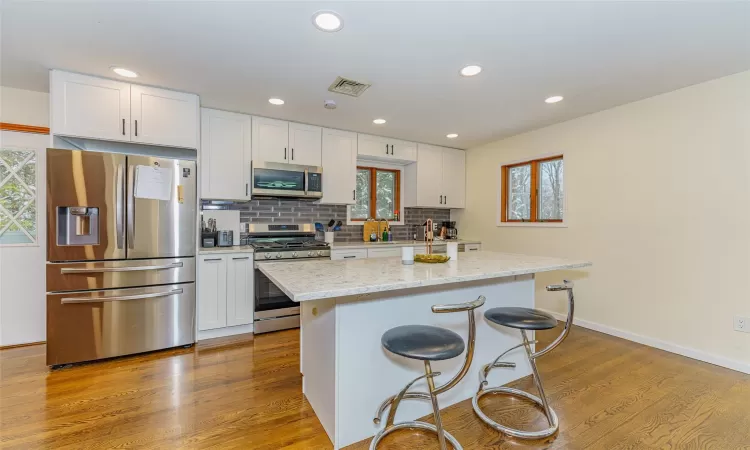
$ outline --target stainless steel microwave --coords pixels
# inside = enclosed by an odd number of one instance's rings
[[[322,181],[323,171],[322,167],[269,162],[255,162],[251,163],[251,196],[300,198],[313,200],[322,198]]]

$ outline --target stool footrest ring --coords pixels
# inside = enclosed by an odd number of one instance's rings
[[[382,438],[395,431],[403,429],[417,429],[429,431],[437,434],[438,432],[435,425],[419,421],[410,421],[404,422],[396,423],[389,427],[384,428],[373,437],[368,450],[376,450],[377,445]],[[463,448],[453,436],[447,431],[443,430],[445,438],[452,446],[456,450],[463,450]]]
[[[511,436],[522,439],[541,439],[549,437],[553,435],[557,432],[559,425],[558,417],[552,408],[549,409],[551,416],[547,418],[550,424],[548,428],[537,431],[525,431],[512,428],[499,424],[487,416],[479,407],[479,401],[484,395],[492,393],[497,393],[521,397],[531,401],[544,410],[544,404],[540,398],[522,390],[508,387],[494,387],[496,388],[482,389],[472,398],[472,405],[475,412],[481,420],[496,430]]]

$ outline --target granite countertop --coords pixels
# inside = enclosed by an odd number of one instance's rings
[[[427,242],[423,241],[405,240],[407,241],[375,242],[365,242],[361,241],[357,242],[335,242],[331,247],[332,250],[380,248],[398,247],[417,246],[425,246]],[[437,240],[433,241],[433,246],[445,245],[449,242],[456,242],[459,244],[481,244],[481,241],[473,240],[457,239],[459,240]]]
[[[459,254],[458,260],[440,264],[416,263],[412,265],[402,265],[399,258],[380,258],[299,262],[292,264],[270,262],[259,264],[259,268],[275,285],[296,302],[429,286],[453,284],[470,281],[505,277],[557,270],[582,268],[592,265],[586,261],[505,253],[479,251]]]
[[[214,254],[237,253],[253,253],[254,251],[253,247],[248,245],[239,245],[241,246],[222,247],[202,248],[202,247],[198,249],[198,255],[209,254]]]

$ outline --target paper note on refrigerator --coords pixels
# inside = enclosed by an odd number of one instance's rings
[[[153,166],[137,165],[135,169],[134,197],[139,198],[169,201],[171,197],[172,185],[172,169]]]

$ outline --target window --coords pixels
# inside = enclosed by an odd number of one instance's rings
[[[384,218],[391,221],[395,220],[400,212],[400,170],[395,170],[370,167],[358,167],[356,183],[356,203],[350,208],[350,216],[352,221],[363,221],[369,218],[378,219]]]
[[[36,150],[13,148],[2,148],[0,152],[0,245],[36,244],[37,240],[37,221],[36,162]]]
[[[512,164],[502,166],[501,222],[562,222],[564,213],[564,166],[562,155]]]

